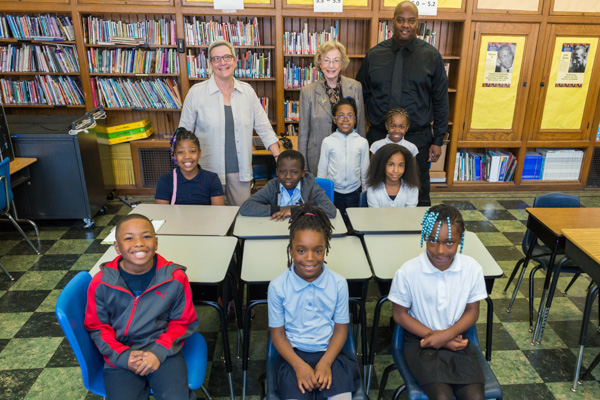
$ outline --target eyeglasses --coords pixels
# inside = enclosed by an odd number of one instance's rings
[[[337,58],[333,59],[321,59],[321,63],[325,65],[333,64],[334,65],[339,65],[341,64],[341,60]]]
[[[353,114],[349,115],[344,115],[334,116],[333,118],[339,121],[344,120],[351,120],[355,119],[355,115],[351,115]]]
[[[226,62],[232,61],[231,60],[235,57],[232,55],[225,55],[223,56],[215,56],[210,58],[210,61],[214,63],[218,63],[222,60],[224,60]]]

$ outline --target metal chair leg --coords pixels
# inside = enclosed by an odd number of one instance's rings
[[[519,269],[525,260],[525,258],[523,258],[518,261],[518,262],[511,273],[511,274],[507,283],[503,291],[503,294],[506,294],[507,290]]]
[[[534,295],[533,291],[534,291],[533,287],[534,283],[534,276],[537,271],[542,267],[538,265],[538,266],[534,267],[531,272],[530,274],[529,289],[529,324],[530,322],[529,328],[529,332],[533,332],[533,309]]]
[[[566,294],[570,288],[578,278],[581,274],[580,273],[576,273],[571,280],[565,289],[563,293]]]
[[[0,264],[0,267],[5,273],[9,278],[12,281],[14,281],[14,277],[8,272],[2,264]]]
[[[378,394],[378,400],[382,400],[382,395],[385,389],[385,387],[387,383],[388,377],[391,372],[396,369],[396,365],[394,364],[390,364],[384,371],[382,375],[381,381]]]
[[[23,237],[29,244],[32,247],[36,254],[40,254],[39,250],[37,249],[22,229],[15,220],[9,213],[4,214],[8,217],[11,222]]]
[[[522,282],[523,277],[525,273],[527,265],[525,264],[524,264],[516,284],[515,287],[511,300],[507,309],[507,313],[510,313],[515,300],[519,289]]]
[[[204,386],[203,384],[201,387],[201,388],[204,393],[206,396],[208,400],[212,400],[212,398],[207,390]]]

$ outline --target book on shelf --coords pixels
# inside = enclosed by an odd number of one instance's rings
[[[308,67],[297,67],[294,63],[288,62],[284,68],[284,89],[299,89],[306,85],[316,81],[322,77],[321,72],[310,63]]]
[[[284,115],[285,121],[289,121],[298,122],[299,120],[299,101],[287,100],[285,100],[284,105]]]
[[[114,45],[123,44],[123,41],[129,40],[131,45],[147,44],[150,45],[176,45],[177,38],[175,21],[163,19],[157,20],[149,20],[132,23],[128,23],[120,21],[105,20],[95,16],[82,17],[83,23],[84,42],[89,45],[111,44]]]
[[[182,105],[181,97],[176,80],[169,78],[150,79],[108,78],[96,77],[90,79],[93,89],[98,97],[98,104],[111,108],[158,109],[180,109]]]
[[[237,63],[234,74],[236,78],[245,79],[243,78],[260,79],[271,78],[271,51],[261,53],[257,53],[250,50],[246,51],[236,51]],[[190,78],[210,78],[212,75],[212,69],[208,57],[207,50],[201,49],[198,55],[195,55],[192,50],[188,50],[187,60],[188,74]]]
[[[539,175],[539,179],[546,180],[577,181],[579,178],[584,151],[577,149],[561,149],[539,148],[535,150],[542,157]]]
[[[259,100],[261,104],[261,105],[267,114],[268,116],[269,112],[269,98],[267,97],[260,97]]]
[[[172,48],[166,48],[147,50],[149,49],[138,49],[122,48],[112,49],[88,48],[87,51],[88,64],[90,73],[140,74],[179,74],[179,57],[176,49]]]
[[[298,134],[297,128],[296,125],[292,124],[287,124],[285,127],[285,136],[297,136]]]
[[[502,151],[470,152],[460,149],[456,153],[454,176],[454,181],[474,181],[505,182],[512,181],[516,170],[517,162],[516,156],[510,152]]]
[[[34,72],[75,73],[79,73],[79,66],[77,52],[75,46],[69,45],[31,45],[27,44],[17,45],[0,46],[0,72]]]
[[[332,40],[339,41],[339,22],[335,21],[334,25],[327,31],[309,33],[308,23],[304,23],[303,28],[301,32],[285,32],[283,37],[284,43],[284,54],[315,54],[322,43]]]
[[[201,21],[195,16],[190,18],[186,16],[185,27],[185,36],[186,44],[192,46],[207,46],[215,40],[226,40],[230,42],[235,46],[261,46],[258,19],[255,17],[251,18],[245,23],[240,20],[233,22]]]
[[[0,38],[9,38],[39,40],[63,40],[74,41],[75,39],[72,21],[70,17],[47,14],[40,14],[37,16],[22,15],[24,16],[10,15],[0,16]]]
[[[84,97],[81,89],[78,83],[69,76],[44,76],[36,75],[35,79],[29,80],[0,79],[0,84],[2,92],[2,100],[4,104],[33,105],[51,105],[56,106],[79,105],[83,105],[84,101]]]
[[[417,37],[421,39],[434,46],[436,45],[436,41],[437,33],[428,28],[427,27],[427,22],[422,20],[419,24],[417,31]],[[380,21],[378,29],[378,43],[388,39],[392,38],[393,34],[392,21]]]

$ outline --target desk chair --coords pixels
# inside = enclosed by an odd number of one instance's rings
[[[315,180],[318,185],[323,189],[330,200],[332,203],[334,200],[334,182],[328,179],[316,177]]]
[[[530,257],[525,256],[518,261],[510,276],[506,286],[503,292],[505,295],[509,286],[519,269],[522,268],[507,310],[510,313],[526,269],[530,260],[535,261],[538,265],[530,272],[529,308],[530,332],[533,332],[533,280],[535,272],[541,268],[547,269],[550,261],[552,252],[549,248],[536,240],[534,242],[534,236],[528,228],[522,242],[522,250],[524,254],[532,253]],[[550,193],[535,197],[533,207],[538,208],[575,208],[580,207],[580,199],[576,196],[560,193]],[[572,273],[582,273],[581,269],[569,260],[563,255],[557,255],[555,261],[558,267],[557,272]],[[529,249],[534,246],[532,250]]]
[[[359,207],[364,207],[364,208],[368,207],[368,203],[367,192],[361,192],[360,194],[359,203]]]
[[[14,281],[14,278],[12,276],[5,268],[1,263],[0,266],[0,267],[5,273],[11,281]]]
[[[386,368],[382,376],[378,399],[382,399],[382,394],[385,389],[389,373],[397,368],[401,376],[405,383],[395,391],[393,399],[396,400],[402,392],[406,391],[410,400],[427,400],[428,398],[422,390],[410,372],[404,358],[404,330],[401,326],[396,324],[392,340],[392,354],[395,364],[392,364]],[[476,326],[474,325],[467,330],[467,337],[470,344],[476,352],[478,360],[483,372],[485,380],[484,386],[486,399],[502,399],[502,390],[498,381],[481,351],[478,340]]]
[[[267,351],[267,370],[266,374],[267,382],[267,388],[265,400],[281,400],[275,389],[274,384],[279,366],[283,359],[279,354],[273,344],[269,335]],[[356,361],[356,348],[350,324],[348,324],[348,332],[347,339],[340,353]],[[363,380],[360,376],[360,368],[357,368],[358,378],[354,381],[358,388],[356,392],[353,393],[352,398],[354,400],[368,400],[364,390]]]
[[[39,250],[34,245],[18,224],[17,222],[27,222],[33,225],[37,238],[39,234],[37,226],[33,221],[22,219],[14,219],[10,213],[11,209],[11,204],[13,201],[13,194],[10,183],[10,158],[6,158],[0,162],[0,215],[6,216],[32,248],[36,254],[40,254]]]
[[[62,291],[56,305],[56,315],[59,323],[80,365],[85,388],[97,395],[106,397],[103,379],[104,360],[84,326],[87,289],[93,277],[86,271],[82,271],[72,278]],[[182,352],[187,365],[189,387],[193,390],[201,388],[209,399],[211,398],[203,385],[207,363],[207,345],[205,340],[199,333],[195,332],[185,340]]]

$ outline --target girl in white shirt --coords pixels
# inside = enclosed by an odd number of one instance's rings
[[[373,157],[367,173],[367,198],[369,207],[413,207],[417,206],[420,180],[419,181],[418,171],[414,157],[406,147],[393,144],[386,144],[377,151]]]

